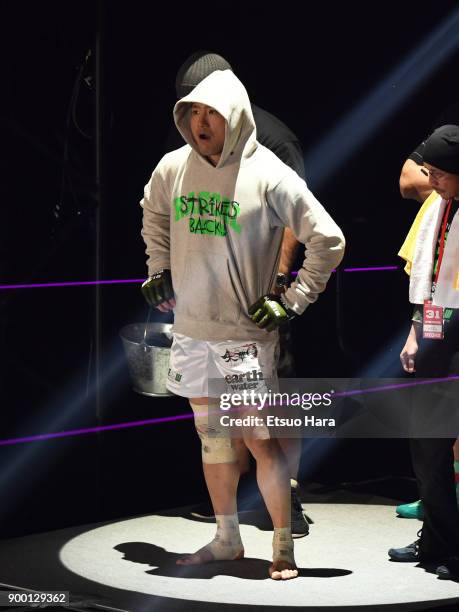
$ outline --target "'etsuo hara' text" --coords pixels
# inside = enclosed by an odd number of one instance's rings
[[[224,415],[219,418],[221,426],[226,427],[260,427],[264,425],[271,427],[335,427],[336,423],[334,418],[318,418],[314,416],[305,416],[302,418],[284,418],[273,415],[268,415],[264,418],[252,415],[248,415],[244,417],[231,417],[228,415]]]

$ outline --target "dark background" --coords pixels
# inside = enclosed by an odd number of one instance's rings
[[[175,74],[182,62],[197,49],[210,49],[226,57],[248,90],[251,99],[287,123],[300,139],[307,157],[336,124],[427,38],[457,5],[453,2],[436,2],[425,9],[416,2],[386,4],[282,2],[273,13],[264,2],[180,4],[132,1],[47,0],[42,2],[1,1],[2,56],[2,137],[3,150],[0,237],[0,284],[39,283],[96,279],[95,240],[97,219],[101,227],[100,279],[132,279],[146,277],[139,202],[148,178],[161,157],[172,120]],[[409,326],[408,283],[396,254],[419,205],[400,199],[398,179],[403,160],[429,131],[435,117],[456,96],[458,52],[448,58],[324,184],[310,186],[346,233],[348,247],[343,267],[399,265],[398,271],[334,274],[325,294],[295,325],[294,351],[299,376],[399,376],[398,355]],[[96,415],[95,372],[95,291],[93,287],[0,290],[0,391],[2,439],[123,422],[190,412],[184,399],[150,399],[132,392],[118,332],[125,324],[146,319],[147,311],[137,284],[105,285],[101,290],[101,361],[100,410]],[[190,421],[0,447],[0,536],[7,537],[200,501],[206,494],[201,474],[199,445]],[[412,476],[405,440],[343,441],[330,447],[318,440],[302,458],[302,479],[334,486],[343,481]],[[96,84],[100,84],[101,181],[96,177]],[[417,495],[408,484],[401,496]],[[96,33],[101,39],[100,56],[95,48]],[[95,72],[100,57],[100,78]]]

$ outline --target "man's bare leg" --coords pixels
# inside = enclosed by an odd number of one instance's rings
[[[205,546],[193,554],[185,556],[177,561],[177,565],[190,565],[206,563],[215,560],[215,546],[219,547],[218,552],[219,561],[224,557],[230,560],[243,557],[244,552],[239,533],[236,498],[240,471],[239,462],[232,463],[203,463],[203,469],[206,483],[209,493],[217,522],[217,534],[216,539],[223,544],[214,544],[215,540],[209,545]],[[208,405],[208,398],[193,398],[193,404]],[[245,446],[242,441],[234,440],[238,448]],[[224,551],[222,546],[227,546]]]
[[[264,440],[256,439],[248,435],[243,439],[257,462],[257,482],[274,526],[273,555],[273,562],[269,569],[270,576],[275,580],[285,580],[297,577],[298,573],[293,554],[293,541],[291,537],[291,530],[290,487],[287,462],[277,440],[273,439]]]

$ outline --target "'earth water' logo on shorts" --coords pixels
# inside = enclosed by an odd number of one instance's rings
[[[242,373],[234,374],[230,374],[225,376],[225,380],[229,388],[233,391],[238,391],[249,390],[258,388],[259,381],[263,381],[264,379],[262,371],[256,369],[250,370],[252,371]]]

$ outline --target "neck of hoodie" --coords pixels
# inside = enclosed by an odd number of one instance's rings
[[[209,163],[215,167],[217,166],[219,162],[221,157],[221,153],[215,155],[211,155],[205,158],[209,161]]]

